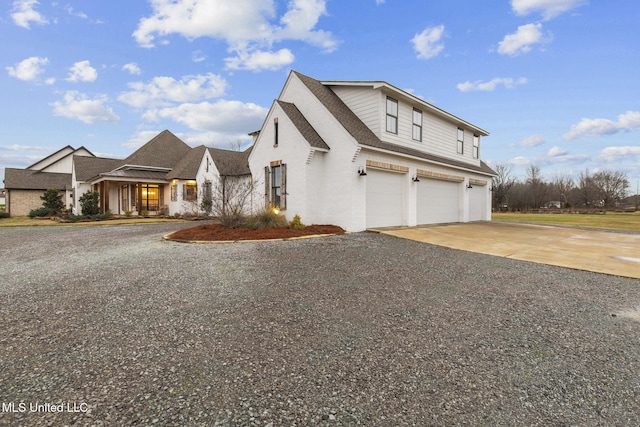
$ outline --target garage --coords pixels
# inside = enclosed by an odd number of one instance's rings
[[[455,181],[436,179],[421,177],[418,183],[417,200],[417,224],[430,224],[460,222],[460,189],[462,185],[459,181]]]
[[[366,179],[366,227],[370,228],[390,226],[398,226],[403,225],[404,210],[403,193],[403,184],[405,175],[401,173],[383,171],[369,168],[368,167]]]
[[[477,221],[486,220],[486,204],[487,200],[486,193],[486,186],[474,184],[473,188],[469,189],[469,221]]]

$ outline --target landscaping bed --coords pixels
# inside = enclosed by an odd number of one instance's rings
[[[198,226],[176,231],[166,237],[171,240],[204,241],[226,241],[249,240],[284,239],[307,236],[330,234],[344,234],[346,230],[334,225],[310,225],[299,230],[286,227],[268,228],[256,230],[245,228],[226,228],[219,224],[203,224]]]

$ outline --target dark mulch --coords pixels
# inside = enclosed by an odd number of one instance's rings
[[[238,228],[236,229],[226,228],[219,224],[205,224],[177,231],[169,235],[168,238],[174,240],[218,241],[254,240],[273,239],[282,239],[306,236],[328,234],[344,234],[346,230],[334,225],[311,225],[307,226],[301,230],[292,229],[287,227],[271,228],[256,230],[245,228]]]

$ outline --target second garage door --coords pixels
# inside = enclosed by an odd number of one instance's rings
[[[459,194],[462,184],[458,182],[426,178],[421,178],[418,183],[417,202],[417,220],[418,224],[430,224],[460,222],[460,196]]]
[[[398,173],[381,171],[369,168],[368,167],[366,179],[366,228],[393,226],[398,226],[403,225],[403,183],[405,175]]]

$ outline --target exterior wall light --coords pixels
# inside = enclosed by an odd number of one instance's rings
[[[272,212],[276,215],[278,215],[280,213],[280,209],[276,207],[275,206],[272,210]]]
[[[361,166],[358,170],[359,177],[360,176],[366,176],[367,174],[364,168],[364,167]]]
[[[473,188],[471,184],[470,183],[465,187],[468,189],[469,189]]]
[[[417,175],[415,175],[412,177],[412,181],[414,182],[418,182],[420,181]]]

